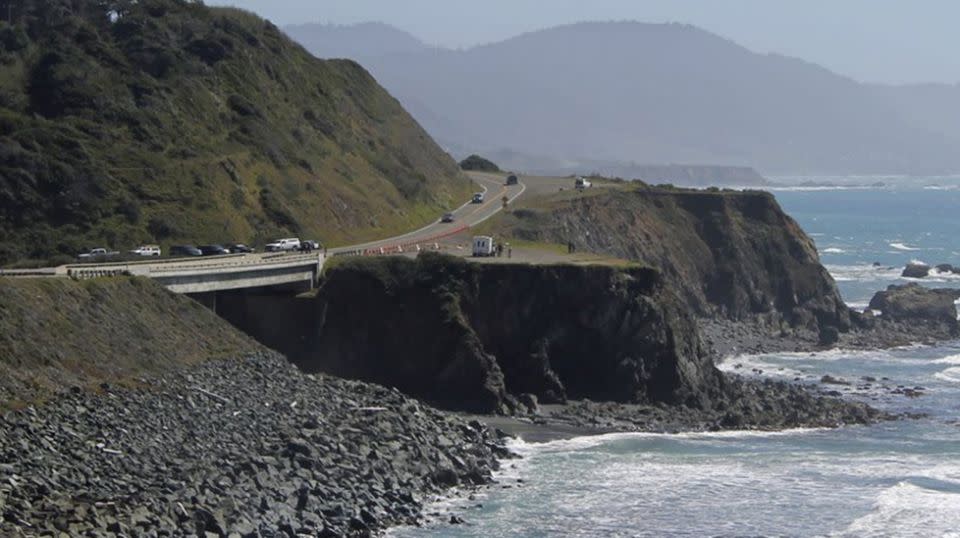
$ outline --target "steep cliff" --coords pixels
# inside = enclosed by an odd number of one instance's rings
[[[351,61],[320,61],[285,36],[275,25],[246,12],[182,0],[154,0],[111,2],[28,1],[10,3],[0,24],[0,264],[21,258],[42,258],[57,254],[74,255],[85,247],[106,246],[124,250],[143,242],[261,242],[277,235],[300,234],[323,239],[326,243],[383,236],[422,225],[447,208],[466,199],[473,189],[455,163],[363,68]]]
[[[773,330],[800,330],[817,332],[828,326],[845,332],[850,326],[850,315],[830,274],[820,263],[814,243],[791,218],[784,213],[771,194],[762,192],[698,191],[638,185],[597,188],[584,195],[563,194],[531,202],[501,217],[494,227],[501,235],[533,241],[565,244],[571,242],[580,250],[609,254],[636,261],[658,269],[692,309],[701,316],[761,322]]]
[[[524,413],[535,395],[541,403],[576,402],[542,419],[589,427],[612,420],[614,429],[667,430],[825,426],[874,420],[880,415],[863,404],[850,404],[782,383],[752,383],[717,371],[703,345],[695,318],[657,270],[598,266],[477,264],[446,256],[425,253],[415,260],[404,258],[353,259],[331,267],[316,297],[289,298],[240,294],[222,297],[218,306],[223,316],[267,345],[280,350],[305,371],[326,372],[393,387],[448,409],[485,413]]]
[[[448,407],[479,412],[509,411],[512,396],[531,392],[545,402],[561,402],[569,398],[707,406],[720,378],[703,349],[694,323],[654,270],[594,267],[473,264],[445,256],[422,255],[416,260],[397,258],[349,261],[330,270],[315,302],[317,327],[306,341],[283,350],[303,368],[383,383]]]

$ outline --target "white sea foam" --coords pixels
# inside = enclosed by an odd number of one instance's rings
[[[932,361],[932,363],[937,364],[942,364],[955,365],[960,366],[960,354],[954,354],[956,355],[951,355]]]
[[[917,485],[909,481],[901,481],[878,495],[872,511],[851,523],[847,529],[832,536],[881,537],[893,536],[904,537],[960,537],[960,495],[955,493],[928,489]]]
[[[953,383],[960,383],[960,367],[951,367],[935,374],[934,373],[934,377],[941,380]]]
[[[880,280],[894,280],[899,279],[902,272],[902,268],[882,266],[878,267],[871,265],[837,265],[829,264],[824,266],[826,267],[835,281],[842,282],[864,282]]]
[[[843,254],[847,252],[846,250],[839,248],[835,247],[831,247],[823,250],[823,253],[836,254]]]
[[[907,245],[901,242],[893,242],[888,244],[890,247],[901,251],[919,251],[923,249]]]

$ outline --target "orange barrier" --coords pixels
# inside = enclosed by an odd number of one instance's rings
[[[375,256],[401,254],[405,252],[412,251],[418,252],[422,249],[421,245],[426,244],[433,243],[433,248],[439,250],[439,240],[455,235],[470,229],[470,225],[462,225],[443,233],[427,237],[417,241],[395,244],[382,247],[367,249],[356,255],[367,256]]]

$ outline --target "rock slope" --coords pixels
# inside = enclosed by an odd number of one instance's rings
[[[261,353],[245,357],[214,361],[144,380],[140,389],[105,386],[100,395],[76,389],[42,406],[5,414],[0,421],[0,534],[7,536],[367,536],[390,525],[419,523],[424,502],[449,487],[487,484],[501,450],[482,425],[454,419],[385,388],[322,376],[306,376],[277,354]]]

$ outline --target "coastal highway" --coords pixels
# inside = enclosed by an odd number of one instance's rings
[[[453,211],[455,218],[453,223],[440,222],[441,215],[437,215],[437,220],[420,229],[400,235],[371,242],[328,249],[328,255],[392,247],[399,245],[422,242],[426,243],[443,234],[479,224],[503,209],[502,199],[505,195],[511,203],[523,194],[527,188],[522,179],[519,185],[505,186],[506,174],[467,173],[479,186],[478,192],[485,192],[484,203],[474,204],[469,201]],[[220,268],[227,270],[242,266],[272,265],[283,261],[277,257],[285,255],[277,253],[254,253],[200,258],[154,259],[109,262],[90,264],[73,264],[55,267],[21,270],[0,270],[0,275],[11,276],[67,276],[70,268],[89,271],[102,270],[120,270],[150,273],[177,270],[187,271],[199,268],[213,270]]]
[[[366,243],[328,249],[331,255],[372,249],[392,247],[397,245],[431,241],[431,239],[467,226],[475,226],[490,218],[503,208],[502,200],[505,195],[511,203],[526,192],[527,187],[522,176],[519,185],[505,186],[505,174],[494,174],[469,172],[468,176],[478,184],[485,195],[484,202],[480,204],[467,203],[452,211],[455,217],[454,222],[448,223],[439,222],[441,215],[437,215],[436,221],[420,229],[400,235]]]

